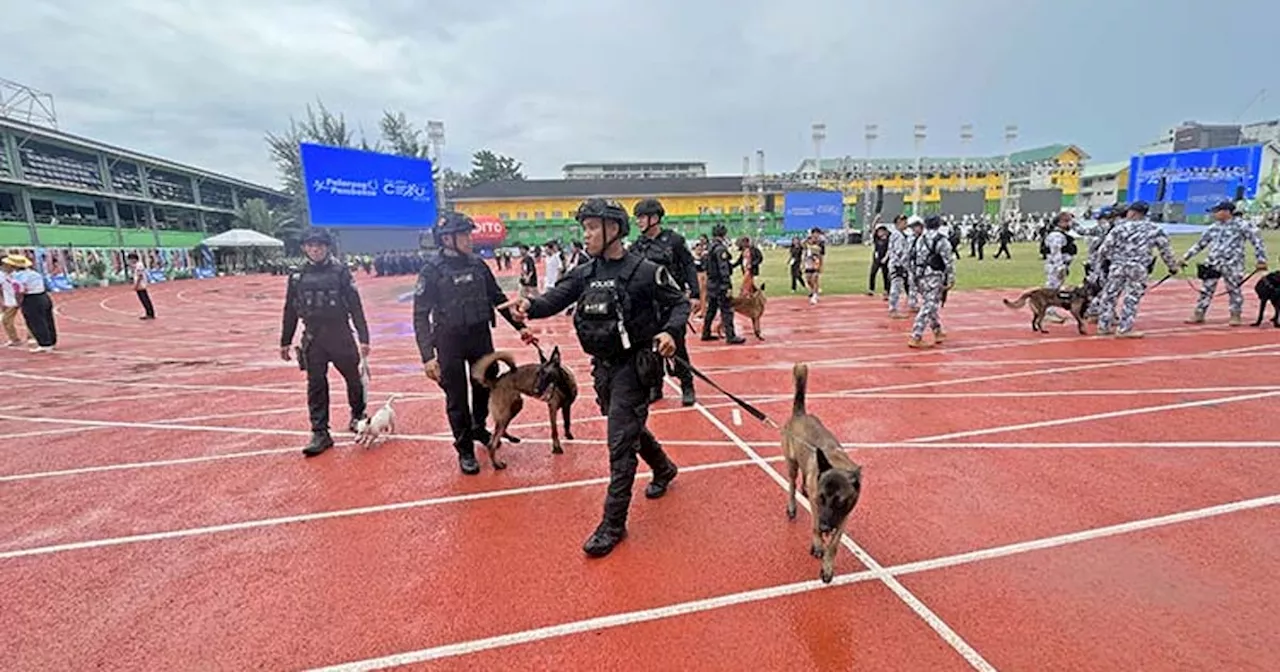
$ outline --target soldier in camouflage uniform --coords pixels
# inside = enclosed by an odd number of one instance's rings
[[[1113,226],[1115,221],[1124,208],[1118,203],[1115,207],[1107,206],[1102,208],[1097,215],[1097,224],[1086,233],[1089,237],[1087,249],[1087,260],[1085,266],[1085,281],[1099,287],[1103,287],[1107,276],[1108,265],[1100,263],[1098,250]],[[1096,322],[1102,305],[1100,300],[1093,300],[1085,312],[1090,322]]]
[[[1183,266],[1176,257],[1167,234],[1157,224],[1147,220],[1148,206],[1139,200],[1128,207],[1125,220],[1114,226],[1110,233],[1099,247],[1099,263],[1110,262],[1110,269],[1100,300],[1100,317],[1096,334],[1100,336],[1113,334],[1113,324],[1116,320],[1115,302],[1123,291],[1124,297],[1117,336],[1127,338],[1141,338],[1144,334],[1132,330],[1139,304],[1147,289],[1152,248],[1156,247],[1172,274],[1176,274]]]
[[[894,222],[894,230],[890,232],[887,256],[887,262],[890,277],[889,300],[889,317],[895,319],[904,319],[906,315],[899,311],[899,304],[908,279],[909,270],[908,257],[908,245],[911,241],[907,227],[907,219],[900,215]]]
[[[913,311],[918,311],[920,302],[920,291],[915,254],[916,244],[922,235],[924,228],[924,220],[917,215],[913,215],[907,219],[909,230],[904,232],[907,253],[907,282],[906,286],[908,297],[908,310]]]
[[[913,256],[916,266],[916,276],[921,294],[921,308],[916,317],[908,346],[914,348],[927,348],[933,345],[923,343],[922,338],[925,327],[930,326],[934,334],[934,344],[940,344],[944,342],[945,335],[938,316],[943,290],[954,286],[954,250],[947,236],[940,231],[942,219],[935,215],[924,221],[925,233],[914,241]]]
[[[1045,237],[1046,256],[1044,265],[1045,275],[1045,287],[1059,290],[1069,273],[1071,264],[1078,251],[1075,241],[1067,232],[1072,228],[1072,215],[1068,212],[1061,212],[1055,219],[1053,228]],[[1046,314],[1059,324],[1065,322],[1065,317],[1056,308],[1050,308]]]
[[[1242,324],[1243,295],[1242,291],[1245,251],[1245,239],[1249,240],[1255,251],[1257,271],[1267,270],[1267,254],[1264,242],[1256,226],[1239,218],[1234,203],[1226,199],[1214,206],[1210,211],[1216,221],[1183,256],[1183,265],[1207,247],[1208,253],[1205,263],[1199,265],[1198,277],[1204,282],[1193,313],[1186,323],[1195,324],[1204,323],[1206,314],[1218,285],[1218,279],[1222,278],[1227,286],[1230,325],[1234,327]]]

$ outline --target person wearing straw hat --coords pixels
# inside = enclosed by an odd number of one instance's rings
[[[5,347],[12,347],[22,345],[24,340],[19,336],[15,323],[15,319],[20,309],[19,301],[20,291],[20,286],[10,275],[18,269],[6,263],[0,262],[0,288],[3,298],[3,328],[8,339]]]
[[[10,276],[18,284],[21,294],[20,307],[29,331],[36,341],[36,345],[30,352],[48,352],[53,350],[57,341],[57,336],[53,302],[49,296],[43,275],[32,268],[32,260],[20,255],[9,255],[3,258],[3,265],[16,269]]]

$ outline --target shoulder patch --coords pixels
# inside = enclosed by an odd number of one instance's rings
[[[425,277],[420,273],[416,281],[415,290],[415,295],[420,296],[424,294],[426,289],[427,285]]]

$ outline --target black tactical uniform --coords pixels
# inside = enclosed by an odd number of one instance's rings
[[[640,201],[634,208],[634,215],[638,218],[651,215],[659,218],[659,222],[649,229],[642,228],[640,237],[632,244],[629,251],[664,267],[679,287],[694,299],[700,299],[695,263],[683,236],[677,232],[667,229],[662,229],[660,221],[666,211],[658,200],[650,198]],[[692,406],[696,400],[692,373],[684,363],[690,361],[687,349],[685,332],[681,331],[675,338],[677,360],[672,362],[672,373],[681,382],[683,406]],[[663,398],[663,384],[660,380],[651,393],[650,400],[655,401]],[[656,235],[649,234],[656,230]]]
[[[304,323],[304,332],[297,350],[299,367],[307,372],[307,394],[312,436],[311,442],[303,451],[306,456],[318,455],[334,445],[329,432],[329,388],[327,378],[328,366],[331,362],[345,380],[351,413],[350,430],[354,432],[357,421],[365,417],[366,405],[365,392],[359,370],[361,356],[351,330],[354,325],[359,344],[369,345],[369,331],[353,275],[347,267],[329,255],[319,262],[307,261],[300,270],[289,275],[280,343],[283,357],[288,358],[288,351],[300,318]],[[332,242],[326,231],[311,229],[303,239],[303,244],[317,243],[332,247]]]
[[[703,323],[702,341],[716,340],[711,331],[717,312],[719,312],[726,342],[732,344],[740,344],[745,342],[745,338],[737,335],[734,325],[734,313],[731,300],[732,280],[732,268],[731,255],[724,239],[728,229],[722,224],[716,224],[713,228],[711,245],[705,261],[707,277],[707,305]]]
[[[537,319],[554,315],[575,303],[574,327],[583,350],[592,357],[592,375],[598,403],[606,418],[611,474],[601,523],[582,548],[589,556],[606,556],[626,535],[626,525],[638,454],[653,471],[654,477],[645,494],[650,499],[661,497],[678,471],[646,426],[650,390],[662,374],[662,361],[653,348],[654,338],[663,331],[677,339],[687,325],[690,303],[665,268],[629,253],[618,259],[599,257],[571,270],[557,285],[538,298],[528,299],[527,316]],[[614,202],[591,198],[579,207],[576,218],[580,223],[589,217],[619,222],[619,238],[625,237],[629,228],[626,210]],[[604,250],[614,241],[606,240]]]
[[[426,258],[418,278],[414,300],[414,327],[417,344],[424,364],[436,358],[439,366],[439,384],[446,396],[446,408],[462,472],[471,475],[479,473],[480,468],[475,456],[475,442],[487,444],[491,436],[485,427],[488,416],[489,389],[473,381],[467,371],[479,358],[494,351],[491,328],[495,324],[494,307],[507,300],[487,264],[478,255],[462,253],[443,244],[442,235],[469,232],[474,229],[474,222],[463,213],[449,212],[433,231],[438,249]],[[514,318],[509,309],[502,309],[503,316],[517,330],[525,326]],[[468,387],[471,392],[471,403],[468,409]]]

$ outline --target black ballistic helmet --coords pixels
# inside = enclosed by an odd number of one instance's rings
[[[634,216],[639,217],[650,215],[656,215],[660,218],[665,217],[665,210],[659,200],[652,198],[648,198],[638,202],[634,208],[633,212]]]
[[[301,241],[304,244],[312,243],[325,245],[332,247],[332,239],[326,230],[314,227],[307,230]]]
[[[936,215],[931,215],[925,219],[924,226],[929,229],[939,229],[942,225],[942,220],[940,216]]]
[[[592,198],[581,203],[574,218],[581,224],[585,219],[595,217],[616,222],[619,226],[618,239],[625,238],[629,233],[629,216],[625,208],[614,199]]]
[[[722,238],[727,235],[727,227],[722,223],[718,223],[713,226],[712,231],[713,237]]]
[[[1136,201],[1128,206],[1127,211],[1138,212],[1139,214],[1146,215],[1149,211],[1149,207],[1147,203],[1143,201]]]
[[[446,211],[441,217],[437,225],[432,231],[433,237],[437,246],[442,246],[442,235],[447,234],[468,233],[474,230],[475,226],[474,221],[466,214],[454,211]]]

